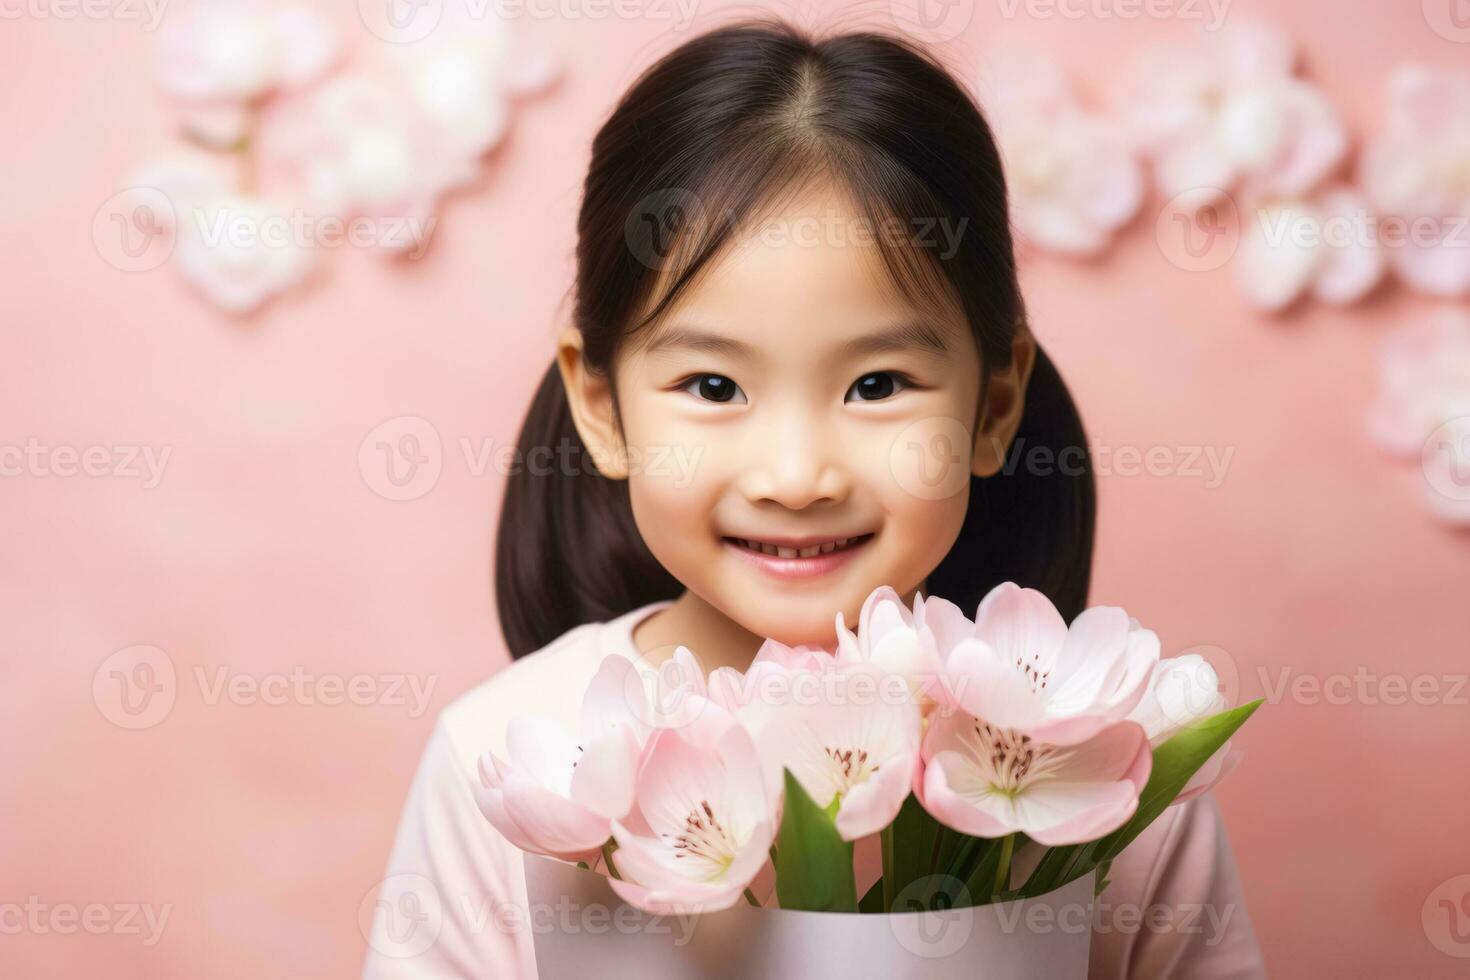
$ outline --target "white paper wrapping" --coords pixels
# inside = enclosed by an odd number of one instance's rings
[[[1090,874],[1039,898],[966,909],[871,915],[794,911],[737,905],[725,911],[696,916],[654,916],[621,902],[602,875],[547,857],[524,855],[530,919],[539,976],[544,980],[651,980],[670,977],[829,980],[880,977],[889,980],[998,980],[1086,978],[1091,934],[1093,878]]]

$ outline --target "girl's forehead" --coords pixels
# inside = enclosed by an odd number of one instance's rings
[[[886,261],[872,221],[834,198],[807,198],[743,226],[699,271],[640,337],[640,347],[666,346],[669,332],[694,327],[706,332],[766,333],[790,342],[804,340],[842,342],[886,325],[927,322],[950,344],[968,337],[961,312],[950,296],[931,295],[929,303],[900,287]]]

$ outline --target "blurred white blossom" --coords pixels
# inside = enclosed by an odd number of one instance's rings
[[[1270,311],[1281,310],[1308,292],[1323,302],[1342,305],[1353,303],[1367,295],[1384,275],[1385,263],[1378,239],[1376,226],[1361,192],[1343,185],[1334,185],[1306,198],[1283,198],[1262,200],[1245,217],[1235,268],[1242,291],[1253,305]]]
[[[1462,296],[1470,292],[1470,71],[1408,67],[1398,70],[1389,81],[1389,110],[1385,128],[1365,146],[1362,164],[1364,186],[1378,210],[1400,220],[1390,258],[1396,274],[1413,289],[1433,295]]]
[[[1013,220],[1023,241],[1049,251],[1082,255],[1100,253],[1110,242],[1115,232],[1136,215],[1143,198],[1142,168],[1133,152],[1116,134],[1114,125],[1082,105],[1058,65],[1034,54],[998,54],[987,60],[983,99],[998,139],[1005,166]]]
[[[1340,165],[1349,144],[1339,113],[1317,87],[1293,75],[1295,55],[1292,43],[1281,31],[1261,23],[1238,23],[1212,34],[1195,47],[1158,49],[1131,59],[1112,90],[1112,101],[1131,139],[1151,161],[1161,192],[1169,198],[1207,187],[1225,193],[1240,191],[1248,200],[1264,196],[1298,197],[1311,191]]]

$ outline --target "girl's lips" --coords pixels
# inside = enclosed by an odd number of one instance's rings
[[[805,579],[818,577],[830,573],[843,565],[872,539],[873,533],[849,538],[846,544],[831,551],[805,557],[782,557],[753,549],[738,539],[728,537],[723,539],[725,545],[742,559],[749,562],[760,570],[775,577],[785,579]]]

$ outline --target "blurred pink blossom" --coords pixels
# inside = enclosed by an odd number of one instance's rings
[[[1425,319],[1404,324],[1384,339],[1379,358],[1380,391],[1367,416],[1370,435],[1384,450],[1399,458],[1418,459],[1423,470],[1424,503],[1430,512],[1445,523],[1460,526],[1470,525],[1470,315],[1459,309],[1444,309]]]
[[[129,182],[132,187],[159,190],[172,204],[171,211],[158,217],[163,227],[174,236],[173,260],[183,276],[215,305],[232,313],[249,313],[276,295],[303,282],[313,266],[312,248],[292,222],[289,205],[235,189],[240,182],[240,164],[235,157],[182,150],[158,159],[138,171]]]
[[[1369,435],[1388,453],[1403,458],[1415,458],[1434,429],[1456,418],[1470,415],[1470,314],[1458,309],[1443,309],[1426,318],[1413,320],[1395,328],[1382,342],[1379,353],[1379,393],[1368,414]]]
[[[1118,137],[1114,124],[1081,105],[1059,67],[1040,55],[996,54],[987,60],[983,98],[1004,159],[1013,220],[1023,240],[1045,250],[1080,255],[1099,253],[1111,242],[1112,235],[1136,215],[1143,198],[1143,171],[1131,147]]]
[[[168,18],[159,38],[158,72],[162,88],[175,102],[186,132],[207,146],[233,147],[249,134],[253,107],[276,90],[298,88],[318,79],[332,68],[342,53],[340,38],[328,17],[308,7],[273,8],[253,0],[207,0]]]
[[[1388,81],[1389,107],[1385,128],[1365,145],[1362,163],[1363,184],[1378,211],[1405,221],[1403,242],[1389,253],[1396,274],[1411,288],[1431,295],[1461,296],[1470,291],[1470,71],[1409,66],[1396,71]]]
[[[1363,298],[1382,280],[1386,266],[1375,223],[1363,194],[1352,188],[1337,184],[1305,198],[1278,198],[1262,200],[1245,218],[1235,268],[1242,291],[1254,305],[1267,310],[1281,310],[1308,292],[1324,302],[1347,305]]]
[[[1112,101],[1134,143],[1150,158],[1161,192],[1168,198],[1207,188],[1219,194],[1240,190],[1246,197],[1271,196],[1297,197],[1308,193],[1339,167],[1348,147],[1348,136],[1338,112],[1317,87],[1293,75],[1294,45],[1280,30],[1260,23],[1240,23],[1223,29],[1195,47],[1154,50],[1132,60],[1112,92]]]

